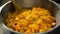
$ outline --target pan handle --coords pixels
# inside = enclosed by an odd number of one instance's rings
[[[0,7],[0,14],[2,9],[2,8],[7,5],[7,4],[11,2],[12,1],[8,1],[8,2],[1,6]]]

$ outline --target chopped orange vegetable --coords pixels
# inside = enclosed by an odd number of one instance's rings
[[[53,16],[51,16],[51,14],[49,10],[38,7],[34,7],[31,9],[26,9],[22,11],[24,12],[18,13],[20,12],[16,10],[12,15],[12,13],[8,13],[8,18],[6,19],[7,25],[8,27],[18,32],[24,32],[27,33],[25,32],[29,33],[29,32],[33,33],[40,32],[44,32],[54,27],[51,27],[56,25],[56,24],[55,20]],[[16,11],[17,11],[17,12],[16,13]]]

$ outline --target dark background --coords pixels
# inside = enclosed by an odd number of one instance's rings
[[[10,0],[0,0],[0,6],[1,6],[8,1]]]
[[[52,0],[54,1],[60,4],[60,0]]]

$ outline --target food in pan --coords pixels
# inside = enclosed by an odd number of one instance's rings
[[[29,32],[33,33],[44,32],[49,30],[55,26],[56,24],[54,17],[55,18],[54,16],[51,16],[51,14],[49,10],[39,7],[34,7],[31,9],[26,9],[22,11],[24,12],[18,11],[17,10],[12,13],[10,11],[8,14],[8,18],[6,19],[7,27],[8,27],[18,32],[24,32],[29,33]]]

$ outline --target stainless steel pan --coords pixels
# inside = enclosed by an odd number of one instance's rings
[[[27,7],[39,6],[44,8],[50,10],[50,11],[53,17],[54,15],[56,22],[56,26],[53,28],[45,32],[37,33],[34,34],[43,34],[48,33],[54,30],[59,26],[60,26],[60,20],[59,22],[60,18],[60,8],[59,4],[55,3],[54,1],[48,0],[30,0],[30,2],[27,2],[32,4],[26,4],[28,5],[22,4],[22,1],[20,1],[20,6],[22,7],[29,8]],[[11,32],[19,34],[21,33],[15,31],[11,29],[6,26],[6,22],[5,21],[7,17],[7,15],[9,11],[12,12],[16,9],[13,8],[15,8],[13,4],[12,5],[11,1],[9,1],[3,5],[0,9],[1,9],[0,12],[1,17],[0,15],[1,19],[0,20],[1,21],[3,26],[8,30]]]

